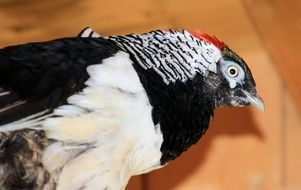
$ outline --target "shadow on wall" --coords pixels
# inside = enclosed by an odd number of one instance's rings
[[[254,136],[260,140],[264,140],[264,137],[254,122],[252,114],[250,108],[222,108],[215,111],[215,115],[213,121],[212,121],[208,130],[206,133],[197,144],[190,148],[187,152],[182,154],[181,156],[164,168],[144,176],[144,181],[147,181],[147,184],[143,185],[143,190],[158,189],[170,190],[174,190],[177,185],[184,181],[202,165],[206,163],[207,155],[215,138],[223,135],[228,136],[248,135]]]

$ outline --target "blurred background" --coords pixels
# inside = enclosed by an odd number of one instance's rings
[[[297,190],[301,190],[301,120],[300,116],[301,104],[301,29],[301,0],[295,0],[184,0],[50,0],[46,1],[34,0],[0,0],[0,47],[32,41],[41,41],[70,36],[76,36],[85,26],[90,26],[103,35],[138,33],[156,29],[198,29],[215,35],[226,42],[230,47],[243,57],[250,67],[257,82],[258,90],[265,101],[266,111],[262,113],[252,108],[219,109],[205,136],[195,145],[177,159],[164,168],[146,175],[134,177],[126,190]]]

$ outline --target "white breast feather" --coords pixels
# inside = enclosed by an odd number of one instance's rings
[[[163,138],[158,126],[154,126],[151,116],[152,107],[149,103],[147,96],[142,86],[129,58],[128,54],[119,51],[115,56],[104,60],[102,64],[94,65],[88,67],[88,72],[91,78],[86,82],[87,86],[82,92],[68,98],[69,106],[62,106],[55,111],[55,113],[64,117],[50,118],[45,120],[42,124],[46,132],[48,137],[67,143],[94,143],[95,147],[83,153],[75,158],[67,151],[61,151],[62,145],[55,145],[51,146],[46,149],[43,161],[46,166],[53,171],[65,164],[60,176],[58,176],[58,190],[75,189],[83,187],[86,189],[104,189],[106,188],[116,190],[123,189],[132,175],[136,175],[160,167],[160,162],[161,154],[160,149]],[[46,159],[50,156],[57,159]],[[69,162],[65,161],[71,158],[73,159]]]

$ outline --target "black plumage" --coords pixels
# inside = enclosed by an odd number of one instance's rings
[[[135,68],[146,91],[153,108],[153,116],[154,124],[160,124],[160,125],[164,140],[161,149],[162,154],[161,163],[163,165],[179,156],[184,151],[188,149],[191,145],[196,143],[205,132],[207,130],[210,119],[213,115],[213,111],[215,107],[215,103],[213,99],[213,91],[210,91],[210,88],[205,88],[204,77],[200,75],[196,76],[194,80],[188,81],[185,83],[177,82],[167,86],[152,69],[144,70],[136,64]]]
[[[104,59],[114,55],[119,49],[114,42],[100,38],[65,38],[47,42],[33,43],[22,45],[7,47],[0,50],[0,84],[3,92],[9,91],[9,94],[0,97],[0,106],[4,107],[17,101],[26,101],[21,105],[0,114],[0,124],[5,124],[38,112],[46,110],[50,111],[59,105],[66,103],[66,98],[85,87],[85,82],[89,77],[86,69],[89,65],[98,64]]]

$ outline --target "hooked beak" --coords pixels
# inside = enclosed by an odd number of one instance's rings
[[[246,100],[252,105],[257,108],[261,111],[264,112],[264,103],[261,97],[256,93],[255,95],[251,94],[248,92],[244,91],[244,92],[246,96]]]

